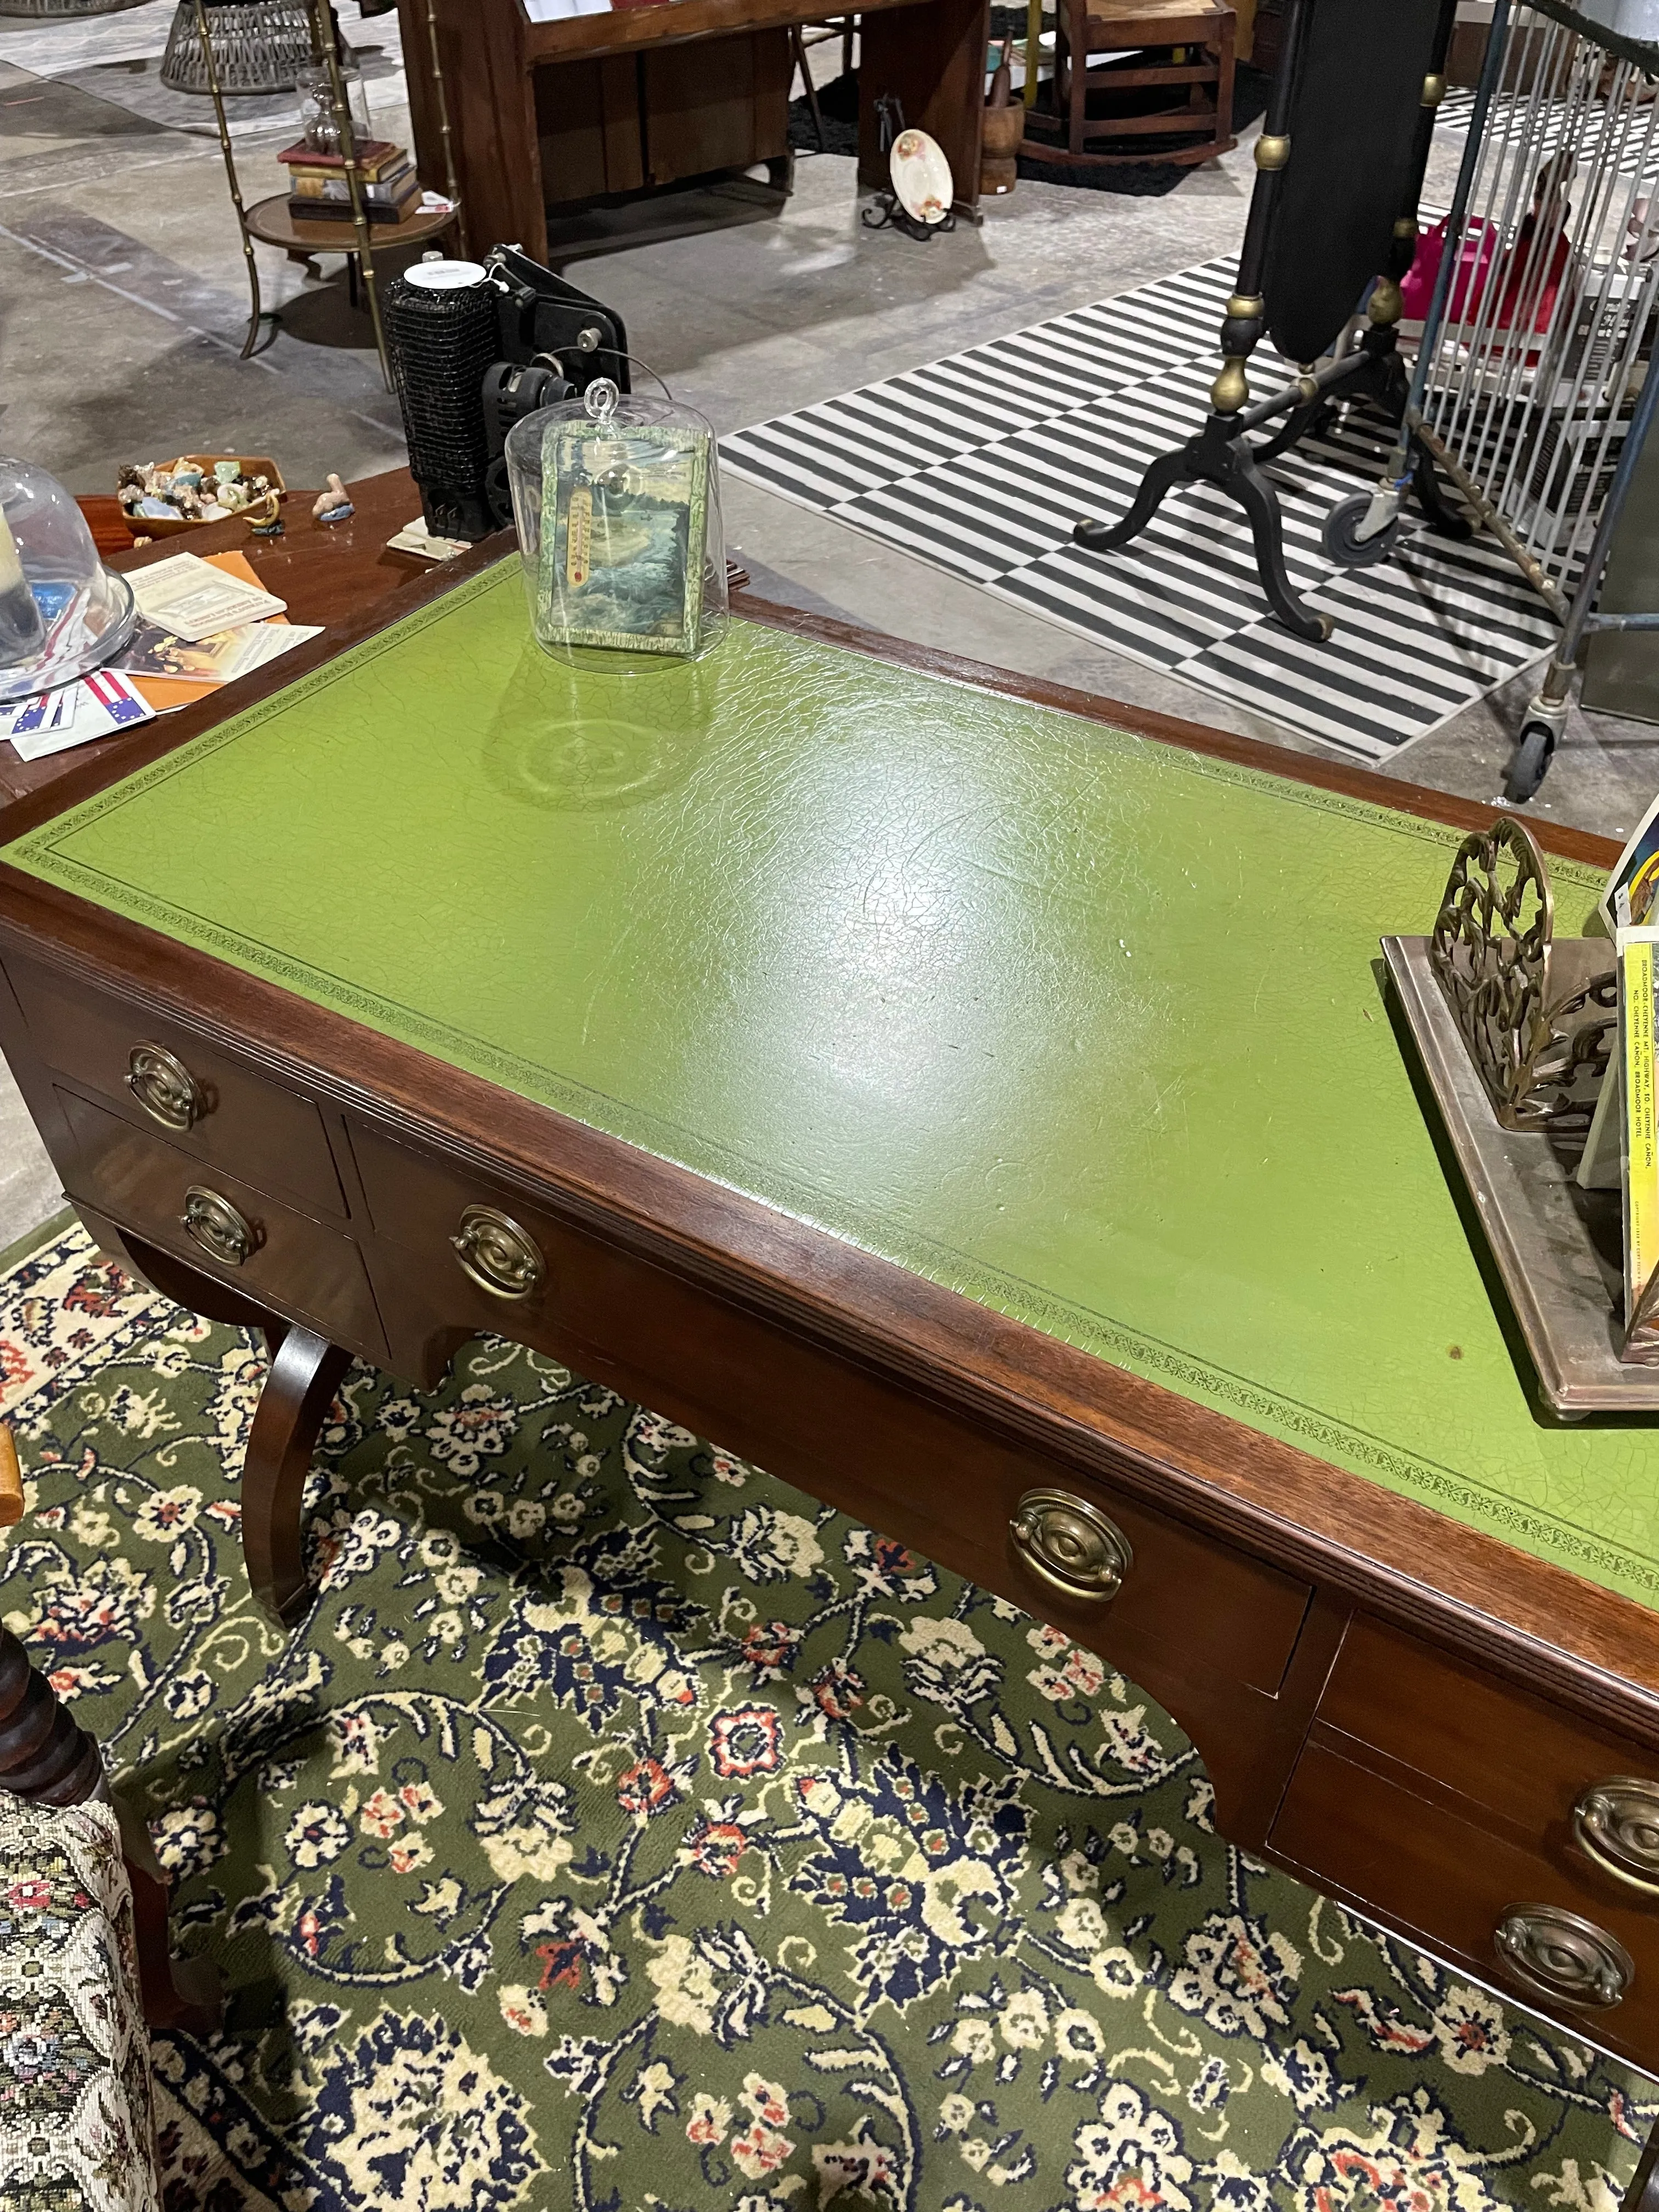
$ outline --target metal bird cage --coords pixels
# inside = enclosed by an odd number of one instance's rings
[[[1659,281],[1659,111],[1653,82],[1638,62],[1601,43],[1609,34],[1587,21],[1580,27],[1525,3],[1495,22],[1488,76],[1474,100],[1469,151],[1461,184],[1460,264],[1437,327],[1425,335],[1428,355],[1421,427],[1425,444],[1504,541],[1554,611],[1565,619],[1617,469],[1650,354],[1650,325]]]
[[[314,54],[313,19],[307,0],[207,0],[204,13],[222,93],[227,96],[269,94],[295,90],[298,70],[312,63]],[[210,96],[212,88],[193,0],[179,0],[160,70],[160,82],[174,91]]]
[[[1536,793],[1565,725],[1572,670],[1587,633],[1613,628],[1659,628],[1659,615],[1601,616],[1595,608],[1616,526],[1659,392],[1649,373],[1659,296],[1659,48],[1607,27],[1565,0],[1497,0],[1480,86],[1446,100],[1442,119],[1465,120],[1468,135],[1451,211],[1429,239],[1439,254],[1401,440],[1357,538],[1357,559],[1379,542],[1398,501],[1411,446],[1431,456],[1564,626],[1563,639],[1525,718],[1505,796],[1522,801]]]

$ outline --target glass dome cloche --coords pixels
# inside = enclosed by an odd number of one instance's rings
[[[0,702],[65,685],[106,662],[130,637],[137,622],[131,585],[102,564],[86,520],[72,495],[48,473],[15,458],[0,455]]]

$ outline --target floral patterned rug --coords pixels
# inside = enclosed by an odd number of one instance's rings
[[[312,1617],[286,1640],[252,1609],[238,1546],[236,1473],[264,1366],[256,1347],[129,1285],[75,1230],[58,1233],[0,1282],[0,1365],[30,1481],[30,1513],[0,1554],[5,1611],[144,1804],[175,1890],[180,1944],[222,1962],[231,1994],[222,2034],[155,2039],[170,2212],[398,2207],[400,2212],[1613,2212],[1659,2106],[1655,2087],[1218,1841],[1194,1747],[1148,1698],[1059,1633],[761,1473],[522,1348],[478,1339],[430,1397],[354,1369],[322,1443],[313,1516],[324,1590]]]

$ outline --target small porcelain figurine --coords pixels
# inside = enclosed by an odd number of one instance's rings
[[[327,487],[314,503],[313,513],[317,521],[327,525],[338,524],[349,520],[356,510],[339,475],[331,471],[327,480]]]

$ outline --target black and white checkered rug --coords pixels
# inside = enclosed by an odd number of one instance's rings
[[[1182,488],[1132,548],[1110,556],[1087,553],[1069,542],[1079,516],[1121,514],[1149,461],[1200,428],[1218,364],[1216,339],[1234,265],[1220,259],[823,404],[738,431],[720,441],[726,471],[903,550],[1097,644],[1181,678],[1360,758],[1380,759],[1431,730],[1550,649],[1558,628],[1495,541],[1453,544],[1411,523],[1391,561],[1370,570],[1340,570],[1322,552],[1320,527],[1337,499],[1376,482],[1388,440],[1361,416],[1276,465],[1291,580],[1312,608],[1335,618],[1336,634],[1324,645],[1297,641],[1269,617],[1242,514],[1210,487]],[[1263,347],[1250,372],[1258,395],[1291,372]]]

